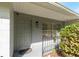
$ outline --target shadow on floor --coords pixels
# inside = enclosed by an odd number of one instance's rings
[[[18,51],[14,51],[14,53],[13,57],[21,57],[26,53],[27,54],[31,52],[33,50],[31,48],[27,48],[27,49],[20,50]]]

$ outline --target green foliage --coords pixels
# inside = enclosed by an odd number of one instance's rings
[[[66,25],[64,29],[63,27],[60,31],[61,42],[60,43],[60,47],[62,51],[62,54],[65,56],[79,56],[79,23],[75,23],[77,24],[72,24],[67,26]]]

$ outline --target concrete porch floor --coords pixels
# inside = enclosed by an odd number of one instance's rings
[[[32,43],[31,47],[32,49],[32,51],[31,52],[27,54],[26,53],[22,56],[25,57],[42,57],[42,42],[38,42],[36,43]]]
[[[14,57],[42,57],[42,42],[38,42],[36,43],[32,43],[30,48],[32,48],[32,51],[29,53],[25,53],[22,55],[17,52],[16,52]]]
[[[23,55],[18,53],[17,51],[14,55],[16,55],[13,57],[42,57],[42,42],[38,42],[36,43],[32,43],[30,48],[32,48],[32,51],[29,53],[25,52]],[[53,49],[55,45],[55,43],[53,43],[53,40],[49,40],[50,41],[46,41],[46,44],[51,42],[52,41],[52,42],[49,47],[47,46],[43,47],[50,50],[51,48],[51,44]],[[45,49],[44,48],[44,50],[45,50]]]

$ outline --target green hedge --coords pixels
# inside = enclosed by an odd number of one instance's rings
[[[72,24],[67,26],[66,25],[64,29],[63,27],[60,31],[60,35],[61,41],[59,47],[60,45],[61,53],[65,56],[79,56],[79,23],[75,23],[77,24]]]

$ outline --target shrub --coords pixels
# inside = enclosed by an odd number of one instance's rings
[[[59,47],[60,45],[61,53],[65,56],[79,56],[79,23],[75,24],[72,24],[67,26],[66,25],[64,29],[63,27],[60,31],[60,35],[61,41]]]

